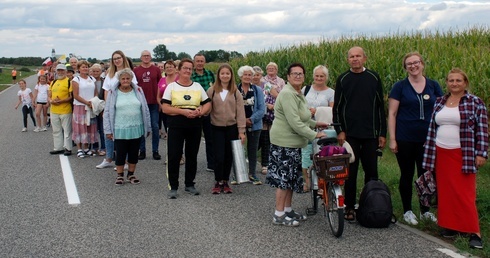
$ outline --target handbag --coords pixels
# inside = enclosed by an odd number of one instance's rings
[[[434,174],[430,171],[427,171],[417,179],[414,181],[415,188],[419,197],[420,204],[426,207],[430,207],[433,199],[436,199],[437,195],[436,183]]]

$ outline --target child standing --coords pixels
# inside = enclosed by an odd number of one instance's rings
[[[17,94],[18,96],[18,102],[15,107],[16,110],[22,102],[23,122],[24,126],[22,130],[22,132],[26,132],[27,130],[27,115],[29,114],[32,120],[35,127],[36,127],[36,123],[34,117],[32,107],[34,104],[34,100],[32,92],[30,88],[26,88],[26,81],[24,80],[20,80],[18,84],[19,84],[20,89]]]
[[[47,75],[45,74],[39,76],[37,85],[35,86],[34,95],[34,103],[36,103],[35,108],[36,121],[38,126],[34,130],[34,132],[46,131],[47,118],[48,100],[48,90],[49,86],[47,83]],[[41,111],[43,114],[43,118],[41,121]]]

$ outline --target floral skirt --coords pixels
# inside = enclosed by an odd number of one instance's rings
[[[299,193],[303,192],[303,179],[301,169],[301,148],[294,148],[282,147],[272,144],[270,146],[270,153],[268,169],[266,179],[266,183],[272,187],[279,188],[284,190],[289,189]]]
[[[97,122],[96,117],[90,119],[90,125],[87,125],[85,120],[86,118],[86,111],[84,105],[73,105],[72,128],[72,140],[76,143],[93,143],[98,142]]]

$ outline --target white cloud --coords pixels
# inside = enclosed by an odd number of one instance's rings
[[[310,41],[316,42],[323,37],[329,39],[360,34],[369,35],[383,35],[394,32],[409,32],[417,30],[443,30],[468,27],[474,25],[489,25],[490,2],[484,1],[384,0],[373,1],[357,0],[337,0],[329,1],[307,0],[300,1],[284,0],[259,1],[213,0],[180,1],[174,0],[121,0],[116,2],[107,0],[75,0],[62,2],[47,0],[3,0],[0,12],[0,56],[12,57],[21,56],[49,56],[53,47],[59,53],[73,53],[85,57],[107,58],[115,49],[123,50],[128,56],[137,57],[143,48],[151,51],[157,44],[165,44],[169,50],[177,53],[186,52],[192,55],[201,50],[218,50],[237,51],[244,54],[250,51],[258,51]]]

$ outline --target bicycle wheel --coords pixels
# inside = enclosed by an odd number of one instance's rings
[[[332,182],[328,182],[327,186],[328,196],[328,200],[324,208],[326,213],[326,217],[329,224],[332,232],[335,237],[339,237],[342,235],[344,227],[344,211],[343,207],[339,209],[337,202],[337,196],[336,191],[341,191],[340,186],[336,185],[335,186]]]

